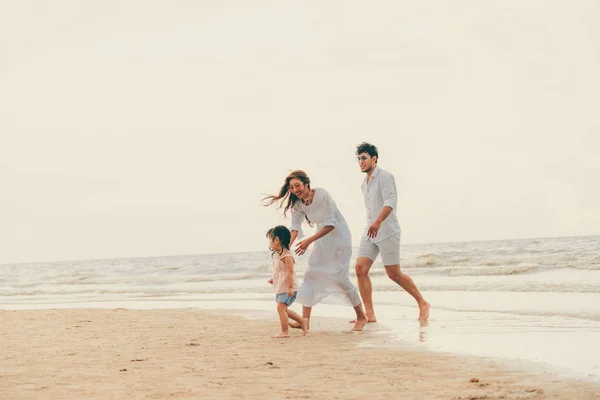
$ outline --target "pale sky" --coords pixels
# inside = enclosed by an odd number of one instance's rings
[[[277,193],[290,169],[304,169],[317,187],[328,189],[347,219],[357,245],[366,222],[360,188],[362,178],[353,150],[360,141],[370,141],[381,149],[379,166],[395,174],[399,196],[398,212],[404,243],[438,242],[600,234],[600,2],[588,0],[480,1],[249,1],[56,1],[24,1],[0,2],[0,263],[266,250],[265,230],[282,221],[278,210],[261,207],[262,193]]]

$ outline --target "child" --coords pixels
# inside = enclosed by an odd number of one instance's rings
[[[276,293],[277,310],[281,324],[281,333],[271,336],[274,338],[289,338],[289,317],[297,322],[303,330],[303,335],[307,335],[308,320],[288,308],[295,300],[297,293],[297,279],[294,270],[294,260],[289,248],[291,237],[290,231],[284,226],[276,226],[268,231],[266,235],[269,240],[269,247],[273,252],[273,277],[267,281],[273,285]]]

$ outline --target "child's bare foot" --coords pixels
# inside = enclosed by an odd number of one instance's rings
[[[419,316],[418,320],[421,322],[425,322],[428,320],[430,312],[430,303],[426,302],[419,304]]]
[[[360,317],[355,320],[355,324],[351,331],[362,331],[366,324],[369,322],[366,316],[362,317]]]
[[[290,337],[288,333],[283,333],[283,332],[279,334],[277,334],[272,336],[272,338],[288,338]]]
[[[366,315],[367,319],[367,322],[372,323],[378,322],[375,315]],[[354,320],[350,320],[349,323],[353,323],[356,324],[358,322],[357,319],[352,319]]]
[[[305,318],[303,318],[301,324],[300,323],[303,332],[303,336],[306,336],[308,331],[309,325],[309,320]]]

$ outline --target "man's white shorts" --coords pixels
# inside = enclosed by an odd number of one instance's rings
[[[363,237],[359,246],[358,257],[366,257],[374,261],[381,252],[382,261],[384,266],[400,265],[400,236],[391,236],[377,243],[373,243],[368,237]]]

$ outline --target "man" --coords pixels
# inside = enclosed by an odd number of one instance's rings
[[[424,322],[429,318],[430,305],[422,296],[412,279],[400,270],[400,237],[401,231],[396,214],[397,200],[397,194],[395,180],[392,174],[377,167],[378,155],[377,147],[368,143],[364,142],[357,146],[356,152],[361,171],[367,174],[361,186],[367,212],[367,226],[361,241],[355,268],[358,281],[359,290],[364,303],[367,317],[369,322],[377,322],[372,301],[372,285],[369,275],[369,271],[380,252],[388,277],[415,298],[419,307],[419,321]]]

